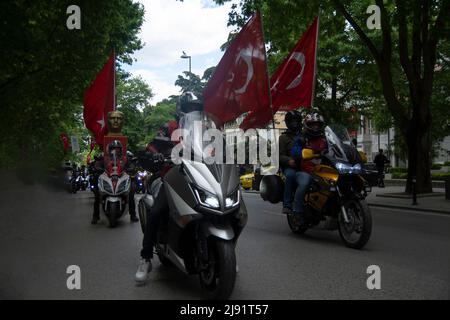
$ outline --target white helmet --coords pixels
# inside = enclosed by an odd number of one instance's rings
[[[306,131],[306,133],[313,137],[318,137],[323,135],[324,131],[324,127],[325,125],[323,117],[319,114],[315,112],[316,113],[309,114],[305,117],[304,122],[304,127]]]

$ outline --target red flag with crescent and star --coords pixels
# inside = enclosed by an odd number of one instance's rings
[[[232,42],[223,56],[203,93],[204,101],[204,109],[215,121],[220,126],[227,122],[234,120],[245,112],[257,112],[260,110],[268,110],[270,107],[269,90],[265,49],[262,29],[261,16],[258,11],[246,24]]]
[[[84,104],[83,114],[85,125],[93,134],[97,144],[102,145],[104,136],[107,132],[107,114],[115,109],[115,55],[113,50],[108,60],[91,85],[85,92],[84,97]]]
[[[316,53],[318,25],[318,17],[316,17],[313,22],[281,65],[271,77],[271,83],[272,105],[275,111],[279,110],[283,111],[287,111],[303,107],[311,107],[313,95],[314,87],[316,63]]]
[[[316,56],[318,29],[319,23],[318,17],[316,17],[313,22],[299,40],[298,42],[272,76],[270,80],[271,86],[272,108],[274,113],[278,111],[288,111],[304,107],[309,108],[312,104],[314,89],[316,65]],[[247,116],[241,126],[246,129],[251,128],[264,127],[272,118],[272,114],[266,111],[261,113],[252,113]]]

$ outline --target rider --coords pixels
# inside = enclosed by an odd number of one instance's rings
[[[98,177],[102,174],[105,169],[104,156],[94,157],[94,162],[90,165],[92,165],[91,170],[94,175],[94,209],[91,224],[97,224],[100,218],[100,196],[98,188]],[[108,154],[111,155],[115,154],[116,158],[121,164],[128,173],[134,170],[134,166],[132,162],[132,152],[126,154],[126,158],[122,157],[123,152],[122,143],[118,140],[113,140],[108,146]],[[129,206],[130,222],[138,222],[139,220],[136,215],[135,207],[134,202],[134,193],[131,186],[129,194]],[[113,164],[111,162],[106,166],[112,166]]]
[[[312,180],[310,173],[313,171],[315,166],[320,163],[320,159],[325,152],[327,152],[327,141],[324,135],[324,130],[325,126],[323,117],[319,114],[315,112],[306,116],[304,120],[303,143],[303,149],[311,149],[316,156],[312,159],[301,159],[301,172],[297,173],[296,179],[298,186],[295,195],[294,213],[299,220],[300,225],[305,223],[305,216],[304,199],[306,191]]]
[[[147,223],[145,228],[142,249],[140,253],[141,257],[135,277],[136,281],[141,283],[146,281],[148,274],[152,269],[153,248],[156,240],[156,235],[160,222],[167,214],[169,209],[163,182],[156,194],[153,194],[154,198],[154,204],[150,211],[147,212]],[[172,134],[177,127],[177,122],[171,121],[164,125],[160,130],[155,138],[147,147],[144,159],[141,161],[144,168],[154,173],[148,183],[150,185],[154,180],[164,175],[167,165],[163,165],[163,159],[170,157],[173,148],[177,142],[171,140]],[[203,104],[194,94],[187,92],[180,96],[177,106],[177,116],[181,117],[186,113],[203,109]]]
[[[300,177],[304,174],[300,172],[300,167],[302,138],[301,134],[302,124],[302,117],[300,112],[296,110],[286,112],[285,119],[285,123],[288,129],[279,137],[279,156],[280,162],[285,178],[285,184],[283,202],[283,213],[288,214],[292,213],[293,193],[298,180],[301,182]]]

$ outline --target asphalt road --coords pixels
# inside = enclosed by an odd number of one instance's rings
[[[294,235],[289,229],[284,215],[280,214],[280,207],[263,202],[257,194],[244,194],[249,214],[248,225],[241,236],[237,248],[239,271],[232,299],[450,299],[450,216],[388,209],[372,208],[373,220],[373,234],[367,246],[360,251],[347,248],[341,242],[337,231],[311,230],[304,236]],[[149,282],[144,286],[136,286],[133,278],[139,256],[142,235],[139,224],[131,224],[127,215],[115,230],[107,228],[104,215],[100,224],[95,226],[90,225],[93,197],[88,191],[73,195],[60,191],[48,190],[38,186],[9,185],[3,189],[0,205],[0,299],[202,299],[198,277],[185,275],[175,270],[162,267],[156,258]],[[366,285],[367,269],[371,265],[378,265],[381,270],[381,290],[369,290]],[[66,284],[69,275],[66,271],[71,264],[81,268],[81,290],[68,290]]]

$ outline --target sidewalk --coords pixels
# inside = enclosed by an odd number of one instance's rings
[[[433,188],[433,194],[417,195],[417,205],[412,205],[412,196],[403,194],[404,190],[404,186],[388,186],[385,188],[372,187],[372,192],[367,196],[367,201],[370,206],[379,207],[395,208],[427,212],[432,212],[450,214],[450,200],[445,200],[445,189],[441,188]]]

